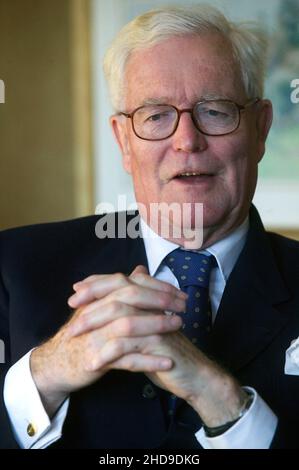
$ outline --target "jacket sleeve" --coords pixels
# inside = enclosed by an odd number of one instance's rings
[[[2,250],[2,238],[0,233],[0,335],[1,345],[0,368],[0,385],[1,389],[0,398],[0,426],[1,430],[0,435],[0,449],[14,449],[19,448],[13,434],[8,415],[5,407],[3,395],[4,382],[6,374],[11,365],[9,324],[9,296],[5,289],[3,279]]]

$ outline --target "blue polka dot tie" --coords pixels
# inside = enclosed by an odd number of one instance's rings
[[[213,255],[209,256],[200,253],[188,251],[179,248],[170,253],[165,259],[166,265],[170,268],[177,279],[181,289],[188,294],[186,312],[181,314],[183,321],[183,333],[197,346],[204,351],[206,348],[208,337],[211,330],[212,323],[209,298],[209,282],[211,270],[213,268],[215,259]]]
[[[164,260],[165,264],[169,267],[177,279],[181,290],[188,294],[186,312],[177,312],[183,319],[182,331],[191,342],[203,351],[206,350],[208,338],[212,325],[212,321],[209,297],[209,282],[211,270],[216,263],[214,256],[208,256],[200,253],[188,251],[178,248],[169,254]],[[177,399],[176,395],[171,395],[167,400],[167,412],[169,416],[173,415],[176,407]]]

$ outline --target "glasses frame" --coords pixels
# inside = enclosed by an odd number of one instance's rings
[[[140,136],[136,131],[134,123],[134,117],[135,113],[147,105],[140,106],[134,110],[130,113],[120,112],[116,115],[122,115],[131,120],[134,133],[137,137],[143,140],[150,141],[160,141],[165,140],[172,136],[176,131],[178,127],[180,120],[182,114],[188,112],[190,113],[193,123],[197,130],[203,134],[209,136],[213,136],[218,137],[231,134],[236,131],[239,127],[241,119],[241,112],[245,110],[248,107],[255,104],[261,100],[257,97],[247,101],[243,106],[231,100],[227,99],[215,99],[203,100],[196,103],[192,108],[188,108],[180,109],[173,105],[165,104],[160,104],[154,105],[158,107],[161,106],[168,106],[176,111],[177,115],[177,120],[173,130],[167,137],[159,138],[145,138]],[[220,134],[213,134],[202,131],[199,127],[195,119],[194,114],[195,107],[201,104],[211,102],[228,102],[233,104],[237,107],[238,111],[238,120],[236,125],[234,129],[228,132]]]

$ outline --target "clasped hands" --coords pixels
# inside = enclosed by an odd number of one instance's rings
[[[234,379],[217,364],[206,356],[187,339],[179,330],[182,325],[182,319],[177,315],[166,315],[164,311],[183,312],[186,307],[186,294],[167,283],[150,277],[145,267],[139,265],[128,277],[122,274],[98,275],[91,276],[73,285],[75,292],[69,299],[68,303],[75,311],[72,317],[58,332],[55,336],[33,351],[31,357],[31,366],[32,374],[47,412],[51,416],[66,397],[71,393],[98,380],[111,369],[122,369],[134,372],[143,371],[156,384],[187,401],[198,413],[207,426],[217,426],[233,419],[237,416],[245,397],[245,393]]]

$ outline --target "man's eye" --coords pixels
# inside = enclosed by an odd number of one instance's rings
[[[158,114],[156,114],[149,116],[147,120],[152,121],[156,121],[160,120],[163,115],[160,113]]]
[[[208,110],[207,109],[207,113],[211,116],[216,116],[216,117],[224,113],[220,113],[219,111],[212,109]]]
[[[173,114],[169,112],[165,112],[161,113],[156,113],[149,116],[146,120],[146,121],[153,122],[161,121],[166,122],[171,119],[173,118]]]
[[[214,109],[206,109],[204,112],[205,115],[209,117],[221,118],[225,118],[229,115],[224,110],[222,111]]]

